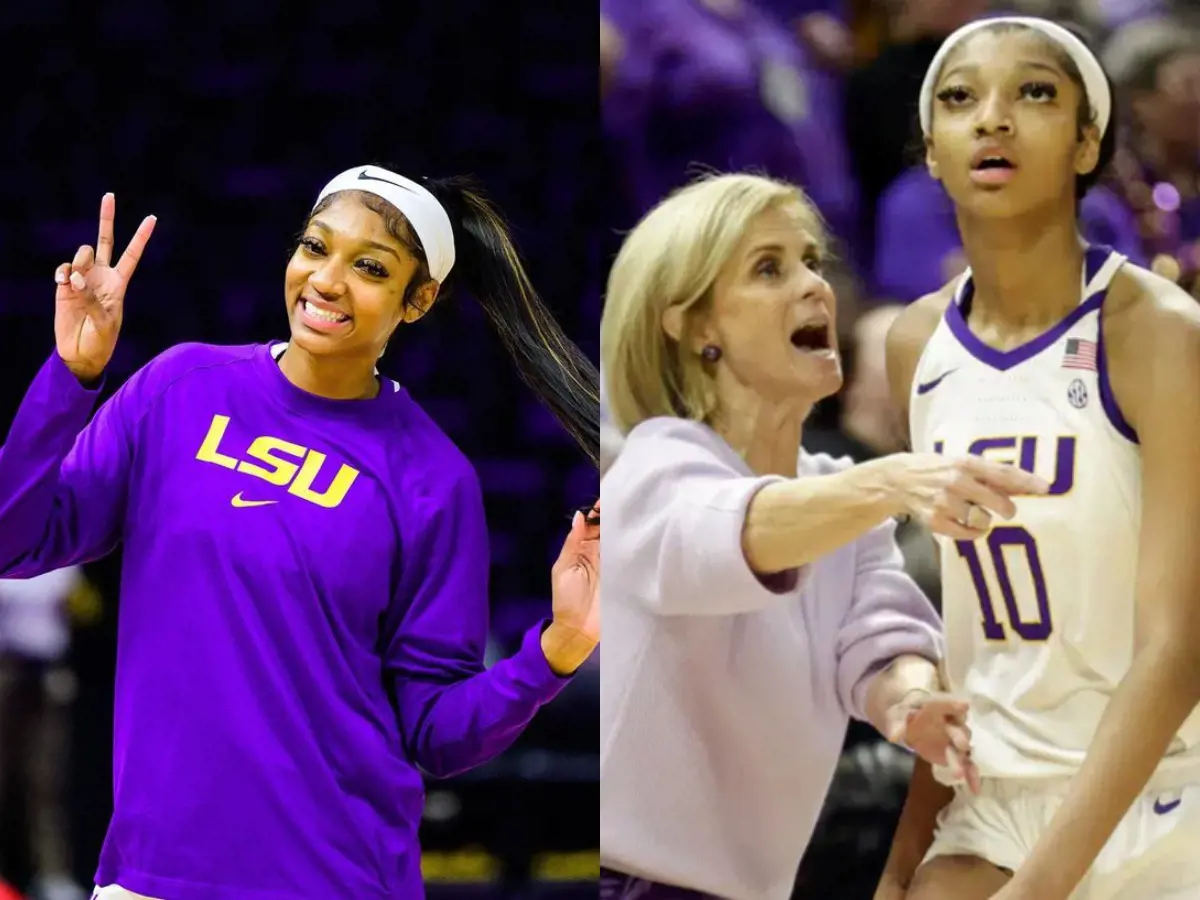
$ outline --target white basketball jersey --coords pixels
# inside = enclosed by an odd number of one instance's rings
[[[1017,516],[1010,522],[997,518],[988,536],[971,542],[940,538],[947,649],[946,672],[949,689],[970,701],[973,755],[984,777],[1071,776],[1079,769],[1108,701],[1132,662],[1141,498],[1141,460],[1136,436],[1117,408],[1107,376],[1100,312],[1108,286],[1125,258],[1098,246],[1086,253],[1081,302],[1063,321],[1033,341],[1006,353],[990,348],[969,331],[966,319],[973,290],[969,271],[962,277],[954,300],[923,351],[914,379],[909,408],[914,450],[958,456],[976,454],[1035,472],[1053,485],[1048,496],[1016,498]],[[1200,717],[1194,713],[1176,739],[1163,766],[1196,765]]]

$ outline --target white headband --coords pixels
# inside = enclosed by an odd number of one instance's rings
[[[394,206],[405,216],[425,250],[430,276],[440,284],[444,282],[455,262],[455,249],[453,232],[449,216],[443,206],[426,188],[411,180],[383,168],[368,165],[353,168],[338,175],[325,186],[318,197],[315,206],[332,193],[351,190],[363,191],[379,196]]]
[[[998,17],[977,20],[958,29],[944,41],[927,70],[920,93],[919,109],[922,132],[926,137],[930,136],[934,93],[944,62],[953,49],[967,37],[980,30],[1000,24],[1021,25],[1045,35],[1066,51],[1079,70],[1095,123],[1103,136],[1107,130],[1111,115],[1112,99],[1104,72],[1096,56],[1071,32],[1059,25],[1044,19],[1031,17]]]

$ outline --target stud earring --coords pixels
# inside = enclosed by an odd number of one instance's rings
[[[713,363],[717,362],[722,357],[722,351],[720,347],[712,344],[707,344],[702,351],[702,357],[706,362]]]

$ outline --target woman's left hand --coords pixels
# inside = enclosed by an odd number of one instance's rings
[[[570,674],[580,667],[592,653],[600,640],[600,504],[598,500],[591,515],[577,513],[560,555],[552,569],[553,621],[542,635],[542,647],[553,670],[560,674]]]
[[[887,712],[889,726],[885,736],[892,742],[909,748],[932,765],[948,766],[965,779],[971,791],[977,794],[980,786],[978,771],[970,755],[970,731],[966,723],[968,704],[947,694],[931,694],[923,690],[909,692]]]

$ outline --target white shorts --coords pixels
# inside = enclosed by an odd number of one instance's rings
[[[1145,793],[1134,802],[1070,900],[1195,900],[1200,897],[1200,780],[1179,788]],[[978,797],[959,787],[951,803],[939,815],[935,837],[925,860],[948,855],[972,855],[1010,871],[1018,869],[1057,810],[1070,783],[1069,779],[1030,781],[986,779]]]
[[[96,886],[92,895],[91,900],[155,900],[155,898],[151,898],[125,890],[118,885],[110,885],[103,887]]]

